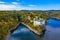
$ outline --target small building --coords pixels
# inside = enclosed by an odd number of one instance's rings
[[[41,18],[37,19],[39,18],[34,18],[34,24],[33,22],[34,26],[40,26],[38,25],[42,26],[45,25],[45,21]]]
[[[31,16],[27,16],[27,18],[30,22],[34,22],[31,20]]]
[[[31,18],[32,17],[28,16],[28,20],[31,20]]]

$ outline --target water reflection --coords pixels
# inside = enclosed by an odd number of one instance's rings
[[[10,34],[10,36],[9,40],[36,40],[36,39],[33,33],[28,29],[21,25],[18,27],[19,28],[14,31],[14,32]]]
[[[60,21],[55,20],[51,19],[50,20],[49,18],[48,23],[46,26],[46,32],[45,30],[41,36],[38,36],[31,32],[29,29],[25,28],[26,27],[22,25],[18,26],[18,27],[14,32],[10,34],[9,39],[10,40],[60,40]]]

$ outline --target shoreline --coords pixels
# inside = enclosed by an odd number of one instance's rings
[[[33,29],[28,25],[22,22],[20,23],[25,26],[26,26],[29,30],[38,35],[42,35],[43,33],[42,32],[38,32],[38,31]]]
[[[19,25],[21,24],[25,26],[27,28],[34,33],[39,36],[43,34],[43,32],[38,32],[38,31],[33,29],[28,25],[22,22],[19,22],[17,25],[9,30],[7,36],[3,39],[8,40],[9,38],[9,34],[16,30]],[[42,31],[43,31],[43,30],[42,29]]]
[[[60,19],[60,18],[54,17],[49,17],[51,18],[59,21]]]
[[[16,30],[19,25],[22,24],[23,25],[31,31],[36,34],[39,35],[44,34],[42,32],[38,32],[38,31],[33,29],[28,25],[23,22],[19,22],[15,27],[9,30],[9,34]],[[43,31],[43,30],[42,29],[42,31]]]
[[[20,21],[16,26],[8,30],[8,33],[4,39],[4,40],[8,40],[9,39],[9,35],[11,32],[12,31],[16,30],[20,23]]]
[[[16,26],[10,29],[9,32],[11,33],[17,29],[17,28],[20,24],[20,21]]]

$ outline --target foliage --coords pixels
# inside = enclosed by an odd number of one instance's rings
[[[41,17],[45,19],[47,18],[48,14],[47,12],[47,14],[40,12],[28,12],[16,11],[0,11],[0,40],[4,40],[2,39],[7,35],[9,30],[17,25],[18,21],[19,23],[20,21],[25,23],[32,27],[32,28],[37,30],[40,31],[42,31],[40,29],[42,28],[39,27],[37,28],[32,25],[34,24],[30,22],[30,19],[29,21],[27,17],[29,16],[27,15],[31,16],[31,20],[32,20],[36,17],[40,18]]]

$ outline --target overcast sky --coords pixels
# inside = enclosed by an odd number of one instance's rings
[[[0,10],[60,10],[60,0],[0,0]]]

